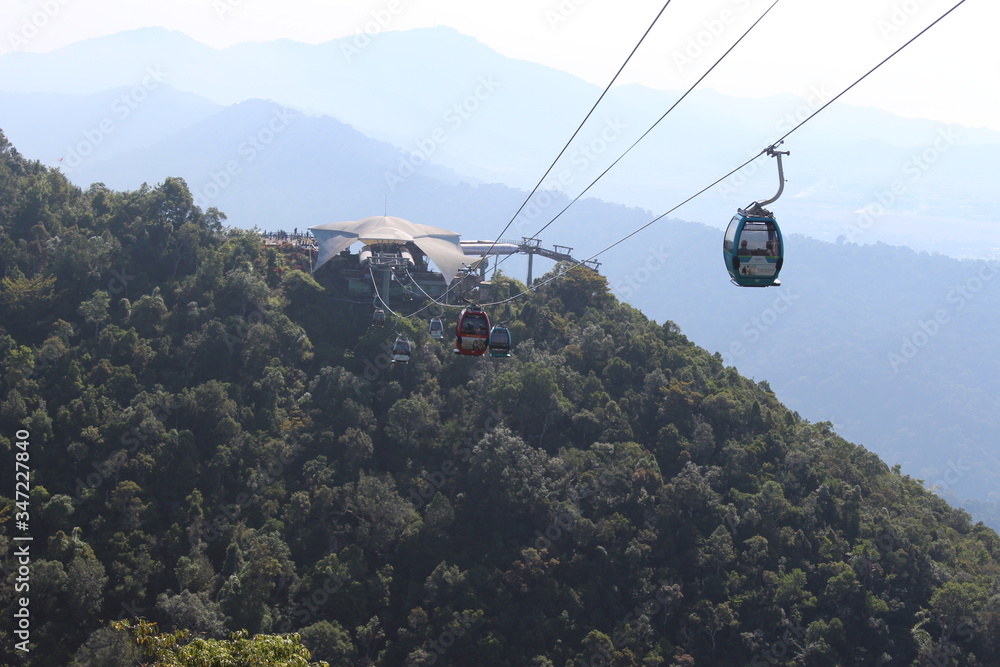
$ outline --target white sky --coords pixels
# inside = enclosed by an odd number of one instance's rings
[[[606,85],[663,5],[663,0],[509,0],[488,3],[483,0],[71,0],[5,0],[0,7],[0,52],[51,50],[76,41],[140,27],[159,26],[180,31],[217,49],[241,42],[285,38],[313,44],[368,31],[376,40],[378,31],[445,25],[475,37],[506,56],[530,60],[575,74],[597,85]],[[785,92],[809,99],[818,89],[834,95],[955,4],[957,0],[782,0],[702,86],[738,96],[757,96]],[[995,33],[1000,21],[1000,1],[968,0],[958,9],[841,100],[849,104],[881,107],[898,114],[1000,129],[1000,52]],[[673,0],[620,79],[656,88],[685,89],[769,6],[772,0]]]

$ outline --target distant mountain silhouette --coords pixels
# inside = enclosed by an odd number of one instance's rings
[[[82,42],[48,54],[15,53],[0,57],[0,80],[5,90],[15,92],[96,93],[110,88],[138,86],[153,71],[168,85],[225,105],[259,97],[313,114],[331,115],[370,136],[481,182],[500,182],[522,190],[532,187],[596,99],[601,89],[565,73],[500,55],[474,39],[446,28],[380,33],[364,43],[352,37],[312,46],[283,40],[212,50],[176,32],[150,28]],[[793,151],[788,164],[788,190],[781,206],[788,219],[803,221],[794,231],[833,242],[838,236],[863,242],[885,241],[958,256],[981,256],[993,243],[991,186],[1000,154],[1000,133],[952,126],[836,103],[794,135],[785,147]],[[726,97],[710,90],[710,77],[587,195],[661,212],[671,208],[760,151],[840,91],[818,87],[792,95],[753,100]],[[547,181],[572,196],[579,193],[678,99],[679,93],[628,85],[613,89]],[[685,206],[678,214],[717,226],[725,225],[730,210],[774,193],[774,168],[762,159],[706,195]]]
[[[24,153],[54,167],[62,157],[62,170],[75,180],[74,171],[84,172],[100,163],[108,164],[125,153],[150,146],[218,112],[223,108],[198,95],[180,91],[151,79],[147,86],[113,88],[95,94],[19,93],[0,92],[0,108],[4,108],[3,119],[5,132]]]

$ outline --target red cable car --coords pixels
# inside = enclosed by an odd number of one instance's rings
[[[480,356],[486,352],[491,328],[489,317],[481,307],[472,305],[462,310],[456,329],[456,348],[454,352],[465,355]]]

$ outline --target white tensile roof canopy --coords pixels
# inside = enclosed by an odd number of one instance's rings
[[[441,228],[411,222],[401,218],[389,216],[376,216],[360,220],[321,224],[309,228],[317,240],[319,252],[315,270],[336,255],[357,241],[368,245],[413,243],[427,255],[444,276],[446,282],[450,283],[458,271],[468,260],[461,247],[459,234]]]

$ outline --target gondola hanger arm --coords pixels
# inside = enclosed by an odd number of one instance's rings
[[[790,151],[782,151],[776,150],[776,146],[784,142],[780,142],[765,149],[768,156],[777,158],[778,173],[779,179],[779,187],[777,192],[772,198],[758,202],[758,206],[762,207],[772,203],[778,199],[783,192],[785,181],[783,174],[783,169],[781,155],[790,155]]]

